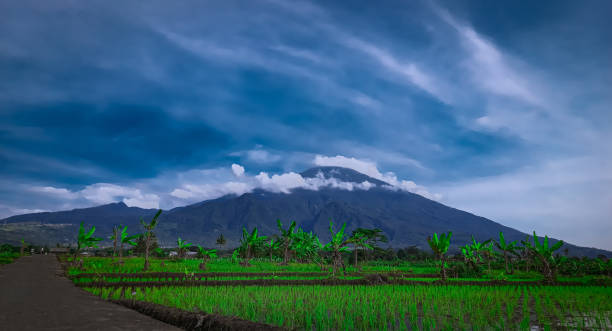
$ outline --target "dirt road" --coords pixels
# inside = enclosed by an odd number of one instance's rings
[[[62,271],[59,264],[54,255],[35,255],[23,257],[11,264],[0,267],[0,330],[5,331],[40,330],[180,330],[172,326],[161,322],[124,307],[104,301],[77,288],[67,279],[62,276]]]

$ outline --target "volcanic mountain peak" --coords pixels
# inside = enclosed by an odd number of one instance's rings
[[[320,166],[311,168],[299,174],[305,178],[314,178],[318,176],[321,176],[326,179],[334,178],[340,181],[345,182],[363,183],[364,181],[381,186],[390,184],[366,175],[353,169],[341,167],[333,166]]]

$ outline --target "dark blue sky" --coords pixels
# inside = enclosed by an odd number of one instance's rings
[[[528,232],[534,229],[579,244],[611,249],[612,179],[612,24],[608,16],[612,9],[610,1],[316,1],[85,1],[1,1],[0,9],[0,217],[38,210],[58,210],[118,201],[137,206],[170,208],[230,193],[243,193],[257,186],[280,191],[306,184],[295,174],[316,164],[348,166],[392,182],[397,186]]]

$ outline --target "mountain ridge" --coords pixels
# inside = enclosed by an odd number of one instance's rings
[[[497,237],[499,231],[503,231],[507,240],[522,240],[527,234],[488,219],[448,206],[413,193],[385,188],[389,184],[351,169],[336,167],[315,167],[301,173],[304,178],[334,178],[339,181],[357,183],[367,181],[375,185],[368,189],[357,189],[347,190],[323,186],[317,190],[302,188],[293,189],[290,193],[277,193],[257,189],[239,196],[229,195],[167,210],[161,215],[157,233],[162,245],[172,245],[178,236],[191,242],[212,246],[221,232],[227,239],[229,247],[237,245],[243,227],[250,229],[256,226],[263,235],[277,234],[276,218],[286,222],[294,219],[304,230],[317,232],[323,242],[329,240],[329,223],[332,219],[337,228],[346,221],[348,233],[358,227],[381,228],[390,239],[389,245],[396,248],[414,245],[427,250],[426,238],[434,232],[453,231],[453,249],[468,242],[473,234],[478,241]],[[96,235],[107,237],[115,224],[128,225],[130,232],[140,231],[139,218],[150,219],[157,210],[128,207],[123,201],[99,206],[66,211],[37,213],[11,216],[0,221],[0,235],[0,242],[12,240],[13,244],[23,237],[28,241],[53,245],[57,242],[66,242],[73,238],[79,223],[84,221],[97,227]],[[600,254],[612,255],[609,251],[592,248],[580,247],[567,244],[570,254],[592,256]],[[19,229],[17,224],[23,224],[23,229]]]

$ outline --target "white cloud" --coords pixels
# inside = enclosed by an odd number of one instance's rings
[[[17,208],[10,206],[2,204],[0,204],[0,219],[2,218],[9,217],[15,215],[33,213],[34,213],[46,212],[50,210],[42,209],[35,209],[21,208]]]
[[[49,186],[42,187],[36,186],[30,188],[31,191],[42,193],[48,195],[57,197],[63,199],[76,199],[80,196],[78,195],[80,194],[72,192],[67,189],[63,188],[57,188]]]
[[[529,78],[520,73],[509,64],[510,59],[497,49],[493,43],[487,40],[479,34],[471,27],[467,25],[459,23],[447,10],[433,6],[440,17],[457,31],[462,41],[465,48],[471,56],[469,67],[473,75],[473,81],[482,88],[497,95],[513,97],[517,98],[532,105],[542,106],[543,102],[538,96],[536,86],[533,85]]]
[[[279,155],[273,154],[265,150],[259,149],[253,149],[255,150],[250,150],[246,152],[247,158],[251,161],[258,163],[272,163],[280,160],[281,157]]]
[[[442,83],[436,80],[435,76],[425,72],[423,68],[412,62],[402,62],[388,51],[380,47],[373,44],[357,38],[344,36],[340,31],[336,31],[339,40],[349,47],[356,49],[368,55],[374,59],[385,68],[393,73],[405,78],[411,83],[421,89],[443,102],[448,104],[451,100],[447,92],[441,89]]]
[[[173,197],[194,202],[212,199],[231,194],[240,195],[251,191],[253,187],[247,183],[230,181],[230,182],[215,184],[188,184],[174,190],[169,194]]]
[[[341,155],[337,155],[333,157],[324,156],[320,155],[316,155],[314,160],[314,164],[320,166],[335,166],[349,168],[357,171],[376,179],[383,180],[384,177],[377,168],[376,163],[368,160],[360,160],[353,157],[348,158]]]
[[[440,200],[443,195],[430,193],[427,189],[414,183],[415,182],[404,180],[399,180],[393,172],[388,172],[384,174],[380,172],[375,162],[367,160],[360,160],[350,156],[350,158],[340,155],[332,157],[317,155],[314,160],[314,164],[320,166],[335,166],[349,168],[367,175],[370,177],[383,181],[389,184],[387,188],[395,190],[402,190],[418,194],[433,200]]]
[[[291,189],[302,187],[307,187],[306,182],[304,178],[299,174],[292,172],[287,173],[279,175],[275,175],[269,176],[266,172],[262,172],[254,177],[259,183],[260,187],[269,191],[278,192],[289,193]]]
[[[610,217],[612,213],[612,194],[609,188],[612,184],[612,162],[604,160],[599,157],[585,157],[581,158],[561,159],[531,166],[500,175],[460,181],[436,186],[435,190],[444,193],[444,203],[501,222],[505,225],[527,232],[535,230],[539,233],[559,238],[571,238],[574,244],[612,249],[609,238],[612,228]],[[588,220],[588,228],[582,225]]]
[[[49,186],[41,187],[35,186],[30,188],[30,191],[41,193],[59,200],[77,200],[72,205],[76,207],[80,207],[92,204],[105,204],[119,201],[123,201],[126,205],[144,208],[159,208],[159,203],[160,199],[158,195],[154,194],[146,194],[137,189],[113,184],[103,183],[97,183],[88,186],[78,191],[71,191],[65,188],[58,188]]]
[[[236,164],[232,164],[232,166],[231,166],[233,174],[237,177],[241,177],[244,175],[245,169],[240,165]]]

